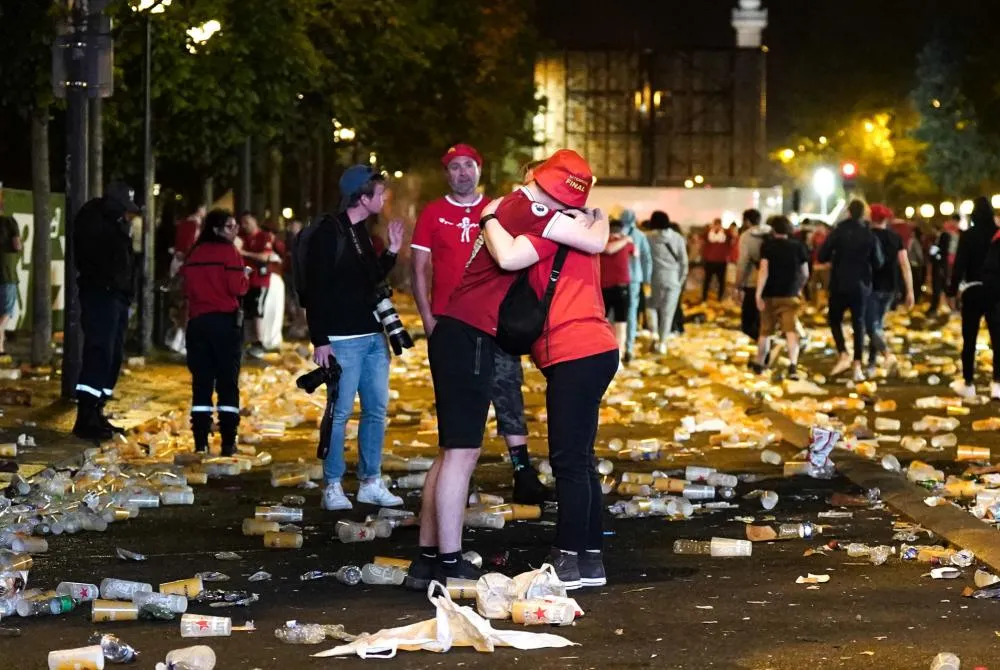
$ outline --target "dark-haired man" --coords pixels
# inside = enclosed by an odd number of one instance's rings
[[[760,262],[763,243],[770,234],[770,229],[762,220],[761,213],[755,209],[749,209],[743,212],[742,220],[744,229],[739,238],[739,251],[737,267],[736,292],[737,299],[741,301],[741,323],[740,330],[754,341],[758,339],[760,328],[760,315],[756,302],[757,273]]]
[[[800,304],[799,296],[808,278],[808,252],[800,240],[790,238],[792,228],[788,218],[776,215],[767,222],[773,234],[763,243],[755,296],[756,305],[761,314],[761,325],[758,340],[758,354],[756,362],[752,367],[755,372],[762,373],[768,349],[768,341],[776,326],[780,326],[787,343],[789,360],[788,379],[798,379],[797,367],[799,350],[798,315]]]

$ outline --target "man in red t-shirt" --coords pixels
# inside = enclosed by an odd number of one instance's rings
[[[478,578],[481,572],[461,557],[463,519],[469,482],[479,456],[489,407],[493,397],[494,366],[499,307],[518,275],[501,270],[481,235],[476,241],[462,279],[433,329],[428,348],[435,393],[440,451],[426,479],[422,499],[419,558],[412,563],[406,583],[413,588],[423,588],[433,578]],[[535,180],[502,200],[495,218],[512,235],[532,234],[593,253],[601,251],[607,243],[607,222],[594,223],[593,216],[574,217],[561,210],[584,206],[592,184],[592,175],[584,160],[573,152],[559,151],[535,172]]]
[[[268,265],[274,253],[274,237],[272,233],[261,228],[255,217],[247,211],[241,217],[241,239],[240,252],[244,259],[246,267],[250,269],[250,287],[244,298],[245,319],[251,324],[251,346],[248,353],[256,358],[265,354],[262,342],[264,303],[270,283],[270,273]]]
[[[487,201],[477,190],[482,163],[479,153],[470,145],[458,144],[448,149],[441,159],[451,191],[449,195],[429,203],[418,217],[411,242],[413,292],[426,334],[430,338],[439,317],[444,313],[452,294],[459,284],[480,233],[479,220]],[[541,505],[549,496],[549,492],[541,483],[529,457],[527,445],[527,431],[522,390],[523,374],[519,358],[498,350],[496,354],[493,399],[499,434],[505,439],[514,472],[514,502]]]
[[[203,205],[197,208],[197,210],[188,217],[177,223],[175,232],[174,249],[174,255],[178,264],[182,264],[187,257],[195,243],[200,233],[203,222],[207,212],[206,207]]]
[[[601,255],[599,264],[600,270],[602,295],[604,300],[607,319],[614,325],[620,356],[624,356],[625,343],[627,332],[627,318],[629,305],[630,257],[635,254],[635,245],[628,236],[624,235],[621,221],[613,220],[610,224],[611,233],[607,246]]]
[[[716,279],[718,286],[718,301],[722,300],[724,295],[726,271],[732,249],[732,241],[727,231],[723,228],[721,219],[715,219],[705,232],[702,253],[704,268],[704,277],[702,295],[702,302],[707,301],[712,279]]]

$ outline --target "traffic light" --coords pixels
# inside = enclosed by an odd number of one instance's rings
[[[849,195],[855,190],[856,184],[856,179],[858,175],[858,164],[852,161],[848,161],[841,164],[842,183],[845,194]]]

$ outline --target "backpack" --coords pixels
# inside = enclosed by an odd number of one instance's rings
[[[509,289],[500,305],[496,341],[499,347],[510,355],[520,356],[530,353],[531,347],[541,336],[544,329],[550,304],[553,297],[556,284],[569,251],[565,245],[561,245],[555,256],[545,295],[540,300],[529,282],[529,270],[522,271]]]
[[[293,275],[295,288],[300,305],[306,305],[308,292],[309,291],[307,265],[309,250],[309,245],[312,237],[323,223],[330,219],[336,227],[336,222],[330,214],[322,216],[300,232],[296,240],[293,258]],[[343,253],[345,245],[340,243],[341,239],[338,230],[336,249],[334,253],[334,266],[338,263]]]

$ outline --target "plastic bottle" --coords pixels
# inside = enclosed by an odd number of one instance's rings
[[[807,522],[803,523],[791,524],[781,524],[778,529],[778,539],[789,539],[810,538],[819,533],[819,530],[812,523]]]
[[[742,540],[716,537],[705,541],[680,539],[675,541],[673,548],[674,554],[710,555],[714,557],[744,557],[752,555],[752,543],[748,540]]]
[[[893,419],[884,417],[876,417],[874,425],[876,431],[899,431],[901,428],[901,421],[897,419]]]
[[[152,584],[135,582],[111,578],[103,579],[100,586],[100,591],[102,599],[115,600],[131,600],[137,591],[153,592]]]
[[[380,566],[369,563],[363,566],[361,570],[361,579],[365,584],[376,585],[401,585],[405,579],[406,575],[406,571],[394,566]]]
[[[350,586],[354,586],[358,584],[362,581],[362,573],[361,569],[353,565],[345,565],[340,568],[334,573],[334,577],[341,583]]]
[[[427,474],[424,472],[420,472],[420,473],[405,475],[396,479],[396,487],[402,489],[415,489],[422,488],[425,484]]]
[[[946,652],[941,652],[933,660],[929,670],[960,670],[960,660],[958,656],[952,653]]]
[[[157,670],[213,670],[217,662],[215,652],[208,646],[200,645],[170,651],[166,657],[166,664],[157,664]]]
[[[291,625],[287,624],[275,630],[274,634],[276,638],[287,644],[318,644],[323,642],[326,638],[326,632],[323,626],[319,624],[298,624],[290,621]]]
[[[337,536],[342,542],[347,543],[370,541],[374,540],[376,536],[374,530],[367,525],[345,520],[337,521],[336,528]]]
[[[70,596],[57,596],[53,597],[32,599],[22,599],[18,601],[16,608],[18,615],[22,617],[28,617],[44,615],[56,615],[72,611],[75,606],[75,602]]]
[[[133,647],[112,634],[104,634],[102,635],[96,635],[91,638],[92,642],[99,643],[106,660],[114,664],[125,664],[133,662],[136,659],[137,653]]]
[[[421,471],[428,471],[433,465],[434,459],[419,456],[417,457],[413,457],[406,459],[405,465],[407,470],[416,472]]]
[[[690,500],[713,500],[715,497],[715,488],[712,486],[701,484],[689,484],[683,488],[682,496]]]
[[[133,603],[141,609],[149,605],[164,607],[175,613],[181,614],[186,612],[188,605],[188,599],[182,595],[140,591],[135,593],[132,598]]]
[[[935,448],[948,448],[957,446],[958,440],[957,436],[953,433],[948,433],[944,434],[936,435],[931,438],[931,446]]]
[[[504,527],[505,521],[503,515],[480,510],[474,510],[465,512],[464,524],[468,527],[481,528],[500,529]]]
[[[367,524],[375,533],[375,537],[384,539],[391,537],[393,528],[393,522],[389,519],[377,519]]]
[[[764,463],[771,465],[781,465],[783,458],[779,453],[771,450],[763,450],[761,453],[760,460]]]

